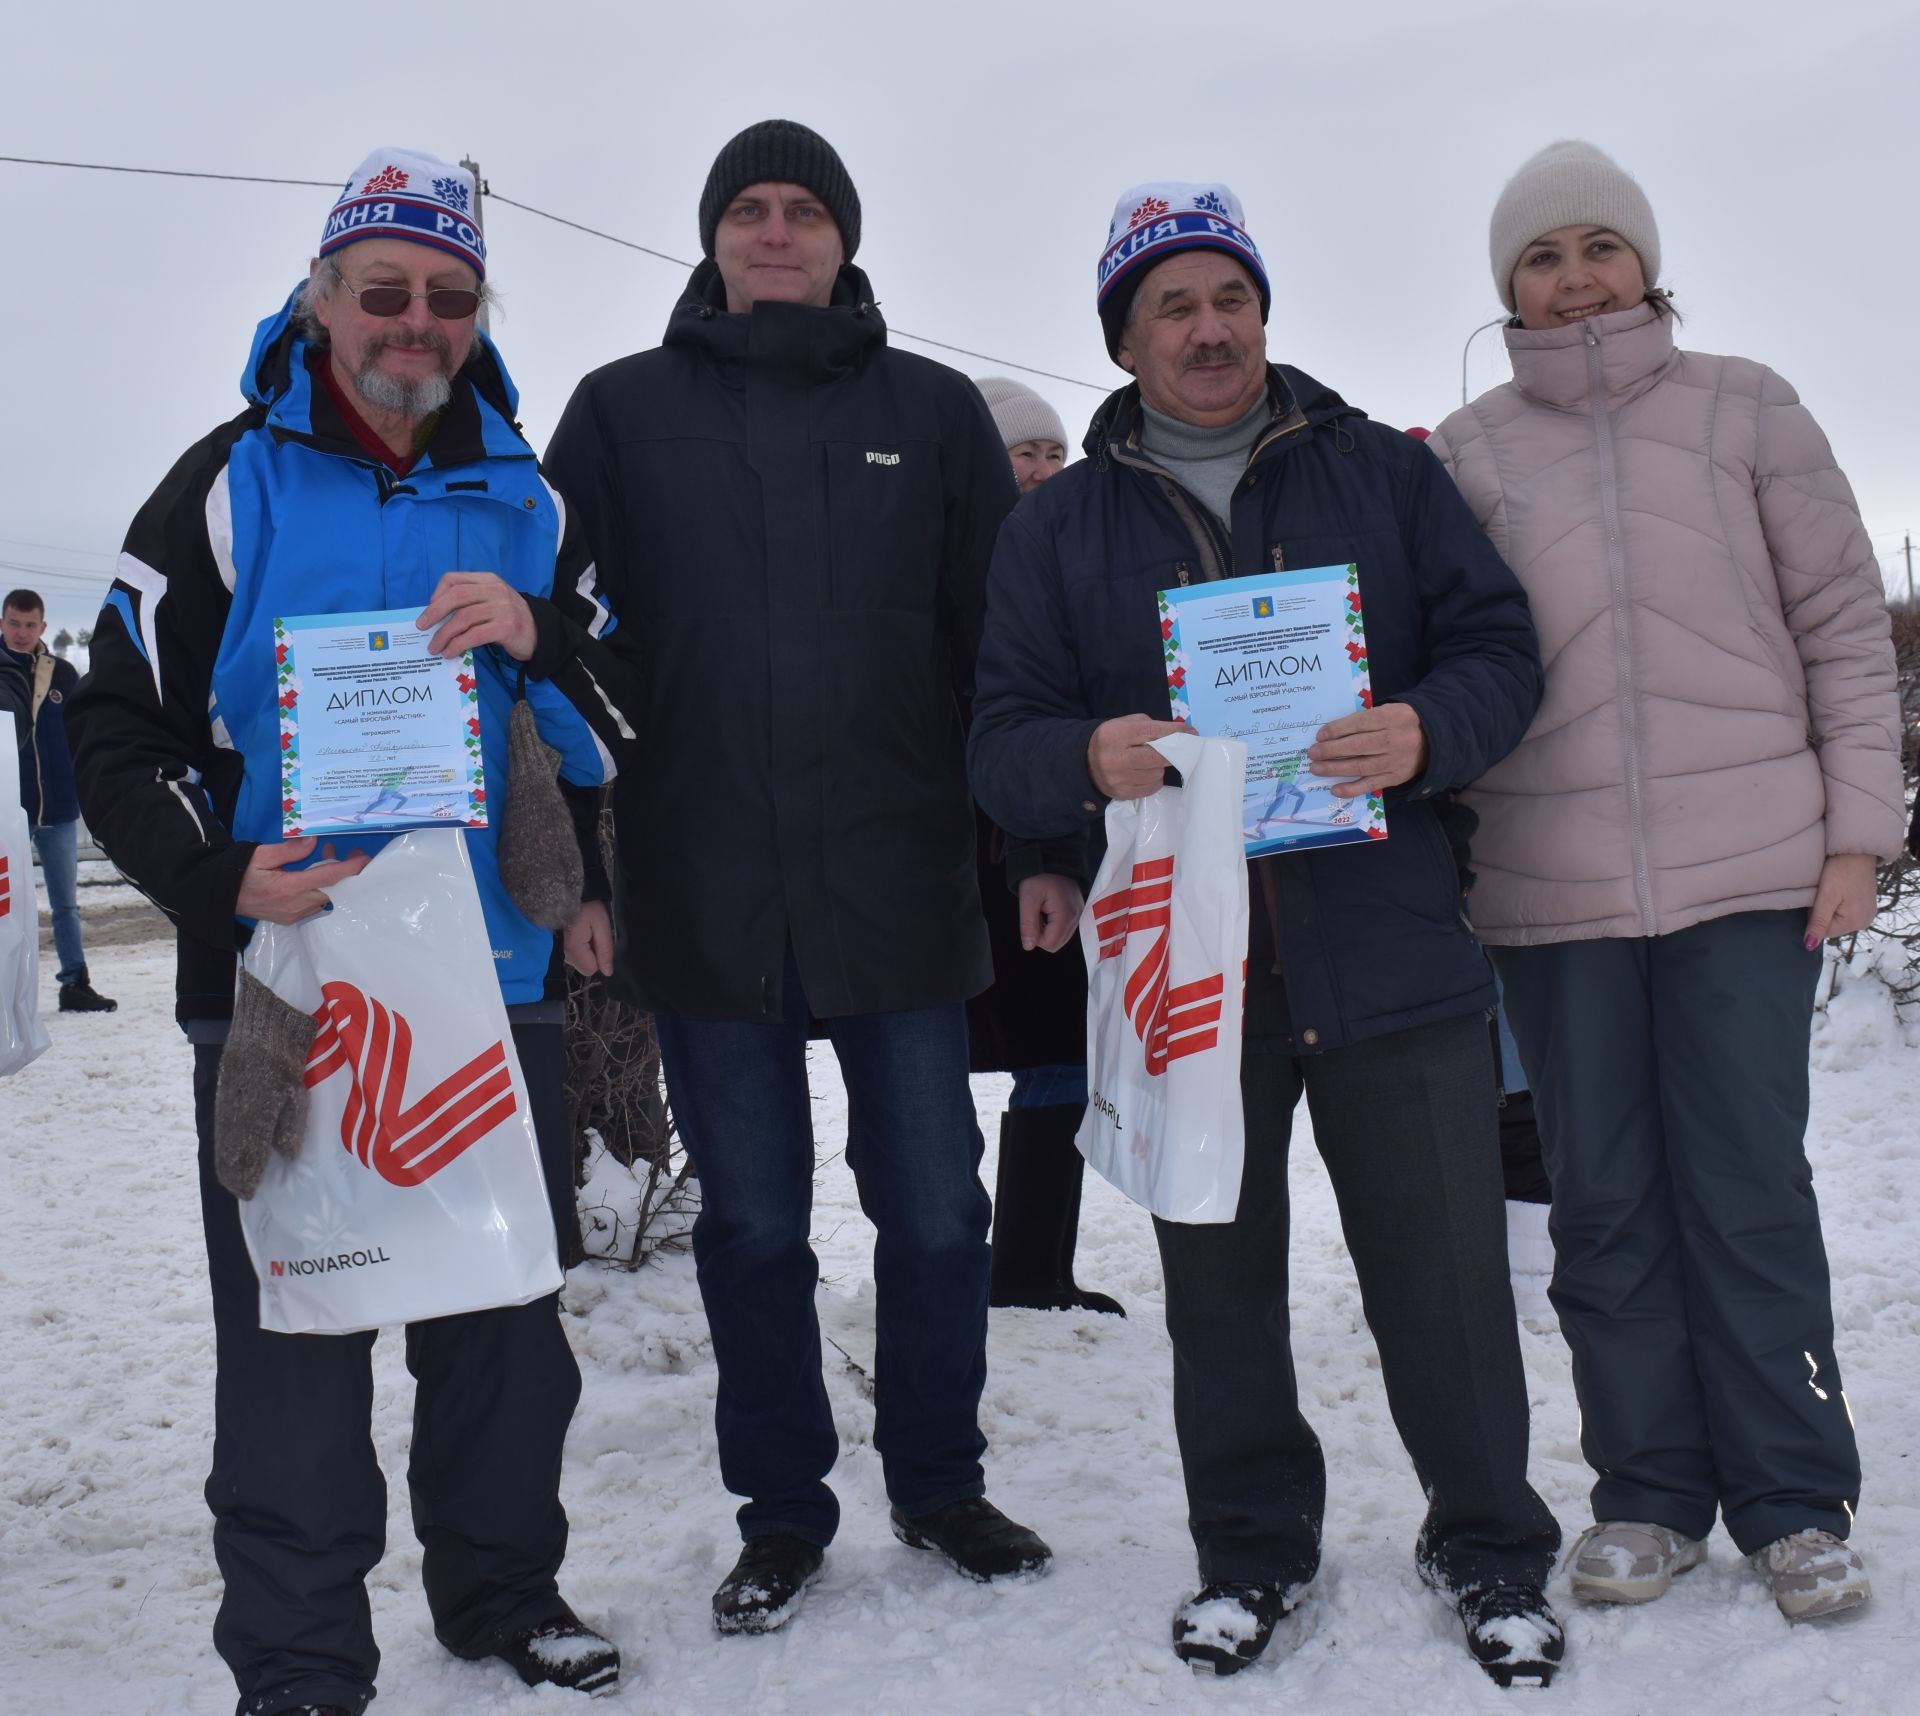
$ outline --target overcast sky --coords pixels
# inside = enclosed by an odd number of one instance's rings
[[[1085,380],[1098,390],[1036,379],[1078,438],[1101,393],[1125,379],[1106,359],[1093,307],[1095,265],[1117,194],[1147,178],[1225,179],[1239,194],[1274,281],[1269,347],[1392,425],[1433,424],[1460,402],[1462,341],[1499,310],[1485,260],[1488,213],[1504,179],[1532,150],[1561,135],[1591,138],[1638,176],[1652,200],[1688,346],[1755,357],[1789,378],[1828,431],[1893,576],[1902,532],[1920,528],[1920,9],[1909,0],[1757,0],[1742,6],[1378,2],[920,4],[584,4],[424,6],[99,5],[10,7],[0,85],[0,154],[340,181],[381,143],[477,159],[496,192],[685,258],[697,256],[696,201],[714,153],[742,125],[773,115],[804,120],[836,144],[864,202],[862,263],[893,326]],[[0,343],[7,405],[0,439],[0,579],[43,587],[56,623],[89,624],[130,516],[187,445],[241,408],[236,384],[254,327],[304,272],[333,195],[325,189],[140,178],[0,163]],[[490,202],[490,272],[506,303],[495,330],[540,447],[581,373],[659,338],[685,271]],[[1506,376],[1497,330],[1475,341],[1468,377],[1475,394]],[[934,352],[977,376],[1002,365]]]

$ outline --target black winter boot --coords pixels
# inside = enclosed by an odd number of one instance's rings
[[[58,1010],[62,1012],[111,1012],[117,1010],[117,1001],[100,995],[91,986],[87,969],[83,966],[75,979],[58,986]]]
[[[1072,1276],[1085,1163],[1074,1141],[1083,1109],[1079,1104],[1009,1109],[1002,1117],[995,1191],[989,1304],[993,1306],[1083,1310],[1125,1316],[1123,1308],[1107,1295],[1079,1289]]]

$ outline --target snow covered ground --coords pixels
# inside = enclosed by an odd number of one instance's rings
[[[1294,1317],[1303,1394],[1328,1451],[1331,1491],[1324,1567],[1291,1654],[1223,1683],[1195,1679],[1167,1649],[1168,1616],[1192,1582],[1155,1252],[1144,1216],[1089,1176],[1079,1274],[1127,1303],[1129,1320],[995,1311],[985,1410],[991,1495],[1052,1541],[1056,1570],[1030,1584],[976,1587],[891,1539],[861,1379],[830,1351],[845,1522],[820,1584],[785,1635],[717,1639],[707,1599],[737,1547],[711,1441],[714,1364],[688,1257],[630,1274],[591,1263],[571,1276],[566,1323],[586,1378],[563,1487],[574,1530],[564,1587],[583,1613],[608,1627],[626,1653],[624,1699],[597,1709],[797,1716],[1295,1710],[1325,1716],[1507,1712],[1522,1704],[1574,1716],[1845,1711],[1884,1716],[1920,1710],[1920,1457],[1920,1185],[1912,1126],[1920,1065],[1869,984],[1843,989],[1816,1047],[1814,1157],[1833,1255],[1842,1360],[1868,1468],[1859,1533],[1878,1596],[1859,1616],[1790,1630],[1722,1534],[1707,1564],[1646,1611],[1566,1610],[1569,1663],[1553,1690],[1500,1692],[1470,1663],[1451,1615],[1416,1582],[1410,1556],[1421,1498],[1392,1428],[1326,1182],[1301,1122],[1295,1150]],[[170,1023],[171,949],[164,942],[102,949],[93,976],[122,1006],[113,1017],[60,1018],[42,966],[54,1049],[7,1085],[5,1195],[0,1232],[0,1713],[7,1716],[228,1712],[233,1685],[208,1643],[218,1586],[200,1491],[210,1453],[211,1337],[195,1200],[188,1050]],[[409,1389],[396,1339],[377,1347],[376,1443],[393,1485],[388,1557],[374,1574],[373,1609],[385,1657],[378,1710],[417,1716],[517,1716],[585,1710],[578,1695],[525,1690],[503,1666],[456,1663],[432,1641],[404,1501]],[[871,1355],[870,1238],[841,1161],[845,1109],[830,1054],[814,1063],[821,1169],[816,1217],[825,1333],[862,1363]],[[1523,1334],[1534,1404],[1533,1476],[1571,1536],[1587,1518],[1567,1360],[1557,1336]],[[975,1088],[990,1148],[1005,1081],[985,1078]]]

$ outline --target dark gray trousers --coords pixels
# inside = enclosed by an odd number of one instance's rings
[[[373,1335],[285,1335],[259,1329],[258,1286],[241,1231],[236,1200],[213,1176],[211,1130],[220,1046],[196,1046],[195,1084],[202,1202],[216,1333],[215,1442],[206,1496],[214,1517],[214,1549],[224,1586],[213,1639],[239,1685],[238,1716],[262,1716],[316,1702],[359,1712],[371,1697],[378,1661],[364,1579],[384,1553],[387,1494],[370,1435]],[[562,1448],[581,1382],[552,1294],[532,1303],[415,1323],[405,1329],[406,1362],[417,1383],[408,1476],[415,1532],[423,1547],[422,1578],[438,1638],[459,1656],[487,1655],[502,1633],[538,1624],[559,1612],[556,1577],[567,1542],[567,1519],[558,1498]],[[514,1028],[556,1218],[571,1220],[572,1186],[560,1026]]]
[[[1157,1223],[1175,1362],[1175,1414],[1202,1581],[1243,1580],[1302,1586],[1317,1572],[1325,1496],[1323,1451],[1300,1411],[1288,1321],[1288,1160],[1292,1111],[1304,1091],[1337,1201],[1395,1423],[1429,1500],[1415,1559],[1427,1581],[1455,1593],[1493,1582],[1544,1584],[1559,1543],[1559,1527],[1527,1481],[1528,1402],[1508,1276],[1492,1058],[1486,1019],[1477,1013],[1297,1059],[1276,1039],[1249,1039],[1241,1060],[1248,1146],[1237,1218],[1227,1225]]]
[[[1530,1075],[1552,1191],[1556,1271],[1551,1293],[1571,1352],[1596,1519],[1651,1521],[1703,1539],[1719,1510],[1739,1550],[1748,1554],[1790,1531],[1821,1528],[1846,1537],[1861,1483],[1857,1446],[1834,1355],[1829,1272],[1803,1139],[1808,1116],[1809,1027],[1820,956],[1804,949],[1804,911],[1738,913],[1660,937],[1495,949],[1511,1025]]]

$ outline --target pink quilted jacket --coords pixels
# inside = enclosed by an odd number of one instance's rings
[[[1671,321],[1644,304],[1568,329],[1506,331],[1515,377],[1446,419],[1430,442],[1528,593],[1546,667],[1546,697],[1522,744],[1464,795],[1479,816],[1470,911],[1480,938],[1497,946],[1661,934],[1732,912],[1809,906],[1826,855],[1899,853],[1905,825],[1894,663],[1880,577],[1850,490],[1819,427],[1780,377],[1748,360],[1675,350]]]

